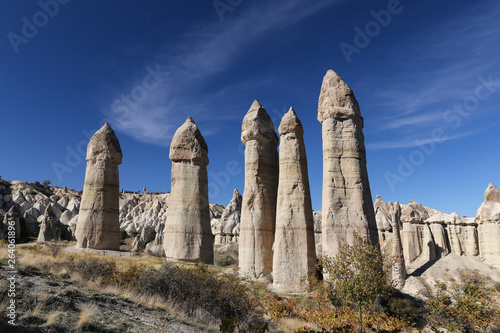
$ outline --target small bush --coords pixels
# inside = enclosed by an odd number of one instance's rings
[[[484,331],[492,327],[500,324],[499,320],[500,306],[492,296],[490,289],[486,288],[486,279],[476,271],[461,271],[459,274],[459,279],[448,286],[443,283],[436,284],[438,290],[425,295],[429,297],[424,306],[428,312],[427,317],[431,324],[443,327],[450,331],[462,331],[467,332]]]
[[[207,317],[219,322],[231,320],[241,330],[255,332],[259,327],[263,329],[266,325],[261,312],[248,294],[246,288],[232,275],[217,276],[203,265],[187,268],[174,265],[166,262],[159,270],[151,269],[145,270],[139,279],[137,286],[138,292],[159,296],[174,303],[182,310],[192,317],[199,310],[206,312]]]
[[[51,181],[49,180],[44,180],[42,184],[45,186],[49,186],[51,183]]]
[[[231,256],[229,255],[217,261],[217,265],[219,266],[226,267],[235,264],[236,262],[234,258]]]
[[[96,258],[80,258],[82,259],[70,260],[65,263],[66,268],[68,268],[68,271],[77,273],[83,278],[91,281],[95,281],[99,278],[102,278],[102,283],[108,283],[112,282],[114,277],[117,273],[116,264],[114,261],[110,261],[100,260]]]

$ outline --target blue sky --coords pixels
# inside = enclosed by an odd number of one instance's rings
[[[108,120],[120,139],[124,157],[120,170],[121,187],[128,190],[166,191],[170,189],[169,143],[175,130],[192,115],[209,145],[210,202],[227,204],[234,188],[244,191],[243,148],[240,139],[241,121],[255,98],[266,108],[277,129],[282,115],[293,105],[304,126],[313,208],[321,210],[322,162],[321,124],[316,120],[318,98],[323,75],[332,68],[354,89],[365,121],[364,131],[372,196],[379,194],[387,201],[407,202],[412,199],[443,212],[474,216],[489,182],[500,186],[499,122],[500,88],[500,5],[498,1],[431,0],[349,1],[260,1],[238,0],[202,1],[106,1],[98,2],[42,0],[38,1],[0,1],[0,31],[2,35],[0,77],[2,151],[0,161],[0,175],[3,179],[34,181],[51,180],[53,185],[82,189],[85,171],[84,151],[90,135]]]

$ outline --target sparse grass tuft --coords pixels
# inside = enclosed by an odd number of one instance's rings
[[[60,311],[52,311],[48,314],[46,324],[48,326],[53,326],[57,324],[58,324],[59,321],[62,314],[62,312]]]
[[[81,328],[86,325],[90,323],[94,317],[97,311],[97,307],[93,304],[89,303],[86,303],[82,308],[80,314],[79,319],[77,323],[77,328]]]

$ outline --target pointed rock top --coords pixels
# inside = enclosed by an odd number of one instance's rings
[[[122,163],[122,159],[123,157],[121,148],[118,140],[113,130],[110,125],[106,122],[91,138],[87,148],[87,152],[86,161],[107,160],[114,164],[118,165]]]
[[[322,122],[327,119],[334,118],[338,120],[353,119],[362,122],[362,119],[358,103],[353,92],[350,88],[340,76],[332,70],[328,70],[323,80],[318,103],[318,121]]]
[[[485,192],[484,197],[484,201],[487,202],[496,202],[500,203],[500,189],[499,189],[493,184],[491,182]]]
[[[208,164],[209,161],[208,156],[208,147],[200,131],[192,118],[188,117],[184,123],[176,131],[171,142],[170,149],[170,154],[169,156],[172,161],[180,161],[185,160],[202,162]]]
[[[381,195],[377,195],[374,203],[374,207],[375,209],[377,208],[381,209],[384,213],[388,215],[390,210],[389,207],[385,201],[379,196]]]
[[[289,111],[283,116],[280,124],[278,129],[279,135],[284,135],[288,133],[296,133],[302,135],[303,135],[304,131],[302,125],[295,112],[293,108],[294,107],[290,107]]]
[[[231,198],[240,197],[241,197],[241,195],[239,191],[237,190],[239,189],[235,189],[233,192],[233,197]]]
[[[278,146],[279,141],[276,133],[274,129],[274,124],[266,111],[258,101],[254,99],[254,101],[244,118],[242,124],[242,128],[241,139],[244,144],[249,141],[254,140],[276,146]]]

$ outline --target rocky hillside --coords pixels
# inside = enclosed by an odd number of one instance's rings
[[[490,183],[485,193],[483,204],[479,207],[476,217],[462,217],[456,213],[446,214],[420,204],[414,201],[401,205],[401,235],[405,261],[414,266],[421,266],[450,254],[477,257],[496,268],[500,268],[500,230],[498,226],[500,219],[500,190]],[[81,199],[81,192],[65,188],[45,186],[38,183],[31,183],[19,181],[0,181],[0,221],[5,221],[0,226],[0,231],[4,230],[7,220],[16,220],[16,238],[46,241],[58,236],[67,240],[73,240]],[[131,239],[131,251],[144,251],[159,256],[163,256],[162,237],[170,193],[149,193],[127,192],[120,194],[120,227],[123,239]],[[236,189],[232,198],[226,207],[219,205],[210,204],[211,225],[216,244],[237,243],[239,235],[242,196]],[[387,203],[378,195],[374,204],[380,242],[383,249],[392,249],[393,225],[389,212],[392,203]],[[314,217],[316,249],[319,256],[321,253],[321,211],[315,211]]]

